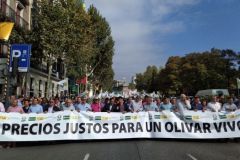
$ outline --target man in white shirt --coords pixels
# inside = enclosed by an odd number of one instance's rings
[[[142,102],[140,99],[141,98],[137,96],[135,99],[134,101],[133,99],[133,106],[134,112],[138,112],[143,111],[143,107]]]
[[[233,98],[229,97],[228,99],[228,103],[226,103],[223,105],[223,109],[221,110],[228,112],[233,112],[233,111],[237,110],[237,106],[233,103],[233,101],[234,103]]]
[[[185,114],[184,113],[184,111],[189,110],[191,110],[191,105],[189,100],[187,100],[187,96],[185,94],[181,94],[180,96],[180,100],[178,100],[177,105],[177,107],[181,115]]]
[[[221,104],[217,101],[217,97],[215,96],[213,96],[212,99],[212,101],[208,103],[207,107],[210,111],[215,112],[219,112],[221,109]]]

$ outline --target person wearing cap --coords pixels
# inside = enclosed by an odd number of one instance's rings
[[[93,112],[101,112],[101,106],[99,102],[99,100],[96,96],[93,100],[93,103],[91,104],[91,108]]]
[[[195,98],[194,96],[194,101],[193,101],[191,110],[198,111],[199,110],[203,110],[203,107],[201,103],[200,98],[196,96]]]
[[[219,112],[221,109],[221,103],[218,102],[217,96],[213,96],[212,99],[212,101],[208,103],[207,107],[210,111],[215,112]]]
[[[221,110],[228,112],[232,112],[238,109],[237,108],[237,107],[234,103],[233,98],[229,97],[228,98],[228,102],[223,105],[223,109]]]
[[[144,105],[143,104],[144,111],[158,111],[158,106],[157,108],[156,103],[154,103],[151,96],[145,96],[146,101]]]
[[[185,114],[184,113],[184,111],[192,109],[191,108],[190,102],[191,101],[187,100],[187,96],[185,94],[181,94],[180,97],[180,99],[177,103],[177,107],[181,115]]]
[[[88,99],[84,96],[82,96],[81,99],[81,103],[78,105],[77,105],[75,109],[78,111],[91,111],[91,106],[86,102],[87,100]]]

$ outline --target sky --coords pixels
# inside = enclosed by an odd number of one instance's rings
[[[115,79],[121,80],[125,79],[129,80],[138,73],[143,73],[148,65],[164,66],[170,56],[183,56],[186,54],[193,52],[201,52],[209,50],[212,48],[225,49],[232,49],[238,52],[240,51],[240,0],[85,0],[87,7],[91,4],[93,4],[107,20],[111,27],[113,38],[115,41],[115,54],[113,58],[113,67],[115,74]]]

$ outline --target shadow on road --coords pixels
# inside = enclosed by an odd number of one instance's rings
[[[16,147],[30,147],[35,146],[54,145],[68,144],[83,143],[98,143],[107,142],[105,143],[114,142],[136,142],[140,141],[142,142],[146,141],[150,142],[152,141],[161,142],[168,142],[187,143],[185,142],[192,143],[190,142],[195,143],[240,143],[240,138],[230,139],[164,139],[155,138],[151,139],[121,139],[103,140],[71,140],[53,141],[47,141],[29,142],[18,142],[16,143]]]

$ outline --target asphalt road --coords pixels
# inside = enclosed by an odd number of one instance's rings
[[[22,146],[14,148],[8,149],[0,149],[0,160],[240,160],[240,142],[229,141],[229,142],[210,141],[206,140],[202,141],[176,140],[118,140],[116,141],[79,141],[63,143],[63,142],[52,144],[47,145],[45,144],[29,146]]]

